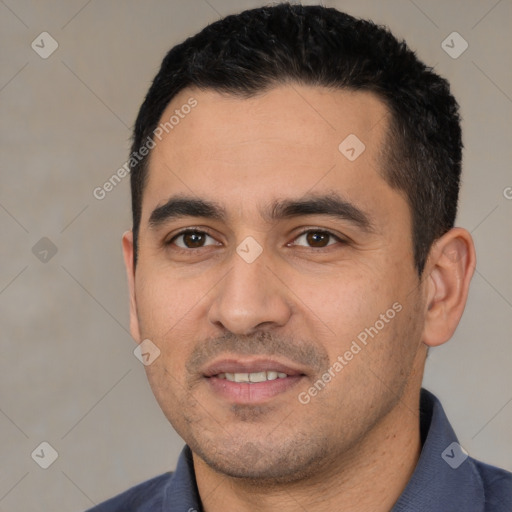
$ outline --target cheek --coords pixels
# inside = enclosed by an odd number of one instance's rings
[[[348,273],[340,272],[325,280],[322,287],[318,285],[314,287],[309,283],[304,283],[300,292],[300,296],[305,298],[304,303],[307,307],[299,314],[304,314],[306,318],[310,318],[316,323],[325,325],[335,340],[338,348],[342,348],[366,328],[374,325],[380,314],[385,312],[392,305],[393,291],[385,287],[386,283],[378,280],[374,273],[370,271]]]
[[[188,311],[192,309],[194,305],[200,301],[202,288],[195,281],[185,282],[175,277],[177,271],[164,268],[160,268],[155,265],[153,269],[141,269],[136,281],[136,296],[138,315],[144,331],[158,337],[162,337],[166,331],[179,323],[180,319],[185,317]]]
[[[411,294],[411,286],[407,287],[406,280],[389,274],[366,270],[330,281],[322,291],[308,291],[308,309],[303,312],[321,328],[323,324],[329,328],[324,339],[318,339],[328,351],[330,360],[334,362],[341,356],[349,371],[344,371],[345,377],[359,379],[360,369],[364,366],[379,373],[403,373],[411,361],[417,348],[416,339],[419,335],[417,315],[412,309],[417,299],[415,293]]]
[[[205,291],[209,289],[201,284],[199,279],[184,281],[167,276],[165,271],[150,275],[141,273],[136,292],[138,319],[142,338],[151,340],[161,350],[161,355],[155,363],[155,368],[164,364],[167,371],[177,376],[184,373],[184,365],[187,355],[196,341],[202,337],[198,329],[202,325],[198,318],[205,315],[205,309],[208,295]]]
[[[396,388],[409,375],[420,343],[422,327],[422,321],[419,310],[421,303],[418,289],[414,287],[414,279],[408,280],[404,274],[382,284],[375,293],[373,306],[366,316],[366,325],[356,334],[356,338],[363,349],[366,364],[371,367],[377,381],[386,382],[390,388]]]

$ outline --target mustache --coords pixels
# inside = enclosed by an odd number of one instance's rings
[[[203,342],[198,343],[192,352],[186,364],[189,375],[197,374],[203,366],[217,357],[225,353],[240,355],[250,355],[279,356],[284,357],[294,363],[314,369],[317,374],[329,366],[329,358],[327,352],[322,348],[309,341],[301,339],[292,339],[287,337],[279,336],[269,332],[259,332],[249,335],[238,335],[228,332],[221,336],[210,338]]]

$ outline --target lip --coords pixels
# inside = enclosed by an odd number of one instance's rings
[[[271,359],[239,358],[227,358],[210,363],[203,371],[203,377],[210,389],[215,395],[232,404],[245,405],[256,405],[264,403],[288,392],[306,377],[306,373],[301,369],[288,364]],[[253,383],[243,383],[232,382],[216,376],[222,373],[252,373],[266,371],[272,370],[282,373],[286,373],[287,377],[268,381]]]
[[[221,360],[215,361],[206,367],[202,372],[204,377],[213,377],[222,373],[252,373],[273,370],[278,372],[285,373],[289,376],[298,376],[305,375],[305,371],[300,369],[273,359],[237,358],[226,358]]]

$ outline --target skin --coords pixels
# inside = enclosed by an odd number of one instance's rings
[[[248,100],[211,91],[185,90],[173,99],[161,119],[166,119],[193,95],[199,105],[153,148],[142,208],[137,268],[133,267],[133,233],[124,233],[123,246],[130,290],[131,332],[137,343],[149,338],[162,353],[146,370],[150,385],[166,417],[193,451],[196,479],[205,511],[231,510],[315,510],[387,511],[397,500],[414,470],[421,448],[419,425],[419,396],[427,347],[447,342],[462,315],[475,262],[473,242],[465,229],[452,229],[433,245],[421,280],[414,265],[411,241],[411,217],[406,198],[384,180],[382,152],[389,116],[383,103],[370,93],[283,84]],[[247,363],[261,357],[289,365],[303,374],[289,389],[255,404],[246,393],[239,400],[226,398],[213,389],[202,370],[211,362],[226,358]],[[371,224],[371,230],[351,221],[320,213],[270,220],[265,213],[273,201],[304,199],[334,193],[362,211]],[[215,202],[226,210],[226,219],[184,216],[151,227],[149,220],[152,212],[177,194]],[[353,341],[398,302],[401,308],[335,376],[305,405],[298,400],[351,346]],[[349,161],[337,148],[348,134],[356,134],[367,148],[355,161]],[[235,249],[248,237],[255,239],[263,252],[250,264]],[[174,238],[181,229],[193,227],[209,234],[189,249],[191,237]],[[301,235],[302,229],[310,229],[317,234]]]

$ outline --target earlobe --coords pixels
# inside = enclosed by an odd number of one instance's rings
[[[141,340],[138,320],[135,290],[135,275],[134,258],[133,233],[131,230],[124,233],[122,239],[122,246],[125,265],[127,276],[129,292],[130,310],[130,331],[132,336],[138,344]]]
[[[469,290],[469,286],[476,264],[476,259],[474,245],[471,235],[465,230],[461,228],[453,228],[435,242],[430,252],[429,258],[426,269],[428,273],[427,280],[427,294],[425,318],[425,322],[422,340],[427,346],[437,346],[449,340],[453,334],[459,322],[465,307]]]

